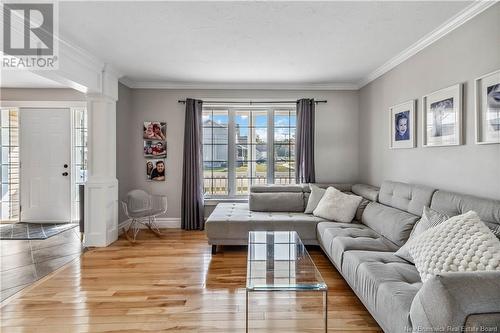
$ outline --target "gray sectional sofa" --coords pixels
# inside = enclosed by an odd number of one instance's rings
[[[439,190],[426,186],[387,181],[379,188],[361,184],[331,184],[342,191],[351,192],[364,198],[353,223],[342,223],[325,220],[303,212],[307,203],[309,192],[309,185],[271,186],[255,186],[251,190],[249,203],[229,203],[219,204],[206,222],[208,240],[215,250],[217,245],[239,245],[246,244],[249,230],[296,230],[306,245],[319,245],[385,332],[456,332],[462,330],[470,332],[500,331],[500,272],[484,272],[444,273],[434,277],[423,284],[414,265],[393,254],[406,242],[415,223],[420,219],[423,207],[427,206],[451,216],[474,210],[486,224],[492,227],[500,224],[500,201],[475,197]],[[330,184],[318,184],[323,188]]]

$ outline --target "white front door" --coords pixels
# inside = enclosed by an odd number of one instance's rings
[[[70,136],[71,130],[70,109],[29,109],[20,109],[20,156],[21,166],[20,170],[21,196],[21,221],[52,222],[69,222],[71,217],[71,140]]]

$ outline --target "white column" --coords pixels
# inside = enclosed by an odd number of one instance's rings
[[[117,86],[117,80],[109,80],[103,72],[103,88],[101,93],[87,95],[88,133],[88,179],[85,185],[85,221],[84,242],[85,246],[105,247],[115,241],[118,237],[118,182],[116,178],[116,112],[117,90],[105,88]]]

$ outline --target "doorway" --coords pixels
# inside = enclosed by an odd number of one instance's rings
[[[20,171],[21,195],[20,218],[22,222],[55,223],[71,222],[71,124],[70,109],[42,108],[38,109],[32,108],[21,109],[20,116],[20,160],[21,166]]]
[[[0,111],[1,131],[0,139],[1,153],[0,168],[1,188],[0,223],[31,222],[49,223],[80,222],[80,207],[79,186],[85,183],[87,178],[88,135],[87,112],[84,102],[72,102],[76,106],[67,106],[45,107],[50,102],[26,102],[26,107],[22,105],[15,107],[2,107]],[[40,104],[44,107],[34,107]]]

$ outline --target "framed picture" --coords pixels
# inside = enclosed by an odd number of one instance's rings
[[[405,148],[415,148],[415,135],[416,131],[415,120],[415,100],[411,100],[392,107],[389,109],[390,117],[390,149]]]
[[[166,158],[167,151],[166,142],[164,141],[149,140],[145,140],[144,143],[144,157],[149,158]]]
[[[146,175],[148,180],[155,181],[165,181],[165,176],[166,172],[165,163],[164,159],[148,159],[150,160],[146,160]]]
[[[500,70],[483,76],[475,80],[475,101],[476,123],[476,144],[485,144],[500,143]]]
[[[462,84],[457,84],[422,97],[422,105],[423,109],[422,116],[422,138],[424,147],[445,146],[459,145],[462,144]]]
[[[166,140],[166,132],[167,126],[166,122],[154,121],[145,121],[143,124],[143,139],[155,140],[164,141]]]

